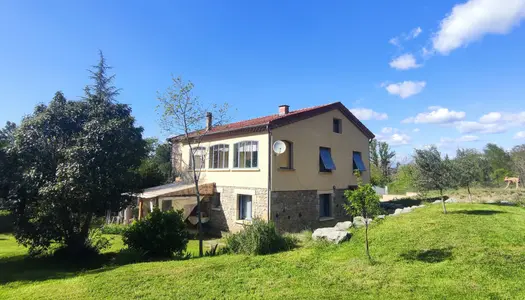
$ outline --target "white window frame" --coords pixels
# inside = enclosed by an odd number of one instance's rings
[[[259,152],[258,141],[248,140],[246,141],[242,141],[238,142],[233,145],[233,168],[236,169],[259,169]],[[240,163],[241,158],[241,154],[242,152],[247,153],[247,151],[239,151],[240,146],[247,147],[252,147],[252,151],[248,152],[251,153],[250,159],[251,165],[250,167],[246,167],[246,154],[244,157],[244,167],[241,167],[241,161]],[[254,167],[253,164],[254,152],[258,153],[256,155],[257,166]],[[253,149],[254,145],[255,147],[255,151]],[[236,164],[237,161],[237,166]]]
[[[209,147],[209,169],[228,169],[229,167],[230,145],[228,144],[216,144]],[[219,161],[218,163],[219,167],[214,167],[215,158],[214,153],[216,151],[221,151],[221,149],[227,149],[227,151],[222,150],[222,151],[228,153],[225,155],[223,155],[223,159],[221,163],[220,159],[220,155],[219,157]]]
[[[205,169],[206,167],[206,148],[202,146],[197,146],[199,147],[193,147],[190,149],[189,150],[189,161],[188,165],[191,170],[192,166],[192,162],[193,164],[192,158],[192,154],[191,152],[195,153],[195,157],[200,156],[201,158],[201,164],[200,166],[196,166],[196,169]],[[202,154],[197,154],[200,152]]]

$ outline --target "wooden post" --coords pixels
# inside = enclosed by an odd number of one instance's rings
[[[141,220],[142,218],[143,211],[142,213],[143,207],[143,199],[139,199],[139,204],[138,209],[139,207],[138,216],[138,220]]]

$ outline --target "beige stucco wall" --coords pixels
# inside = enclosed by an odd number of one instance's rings
[[[262,188],[268,188],[268,135],[267,132],[221,139],[210,142],[204,142],[199,145],[207,149],[207,154],[205,168],[200,171],[200,183],[215,182],[217,186],[243,187]],[[258,168],[248,169],[239,169],[233,168],[233,144],[243,141],[258,141]],[[228,169],[209,169],[209,147],[218,144],[229,144],[229,154]],[[181,145],[177,150],[178,145],[174,145],[174,153],[178,151],[182,156],[182,163],[179,163],[178,171],[182,166],[183,170],[187,170],[190,154],[189,145]],[[191,172],[185,172],[187,176]]]
[[[272,152],[272,180],[271,191],[313,190],[331,190],[334,184],[338,190],[357,184],[356,178],[353,174],[353,161],[352,154],[354,150],[362,153],[362,157],[367,171],[363,172],[362,176],[365,183],[369,182],[369,145],[368,138],[338,110],[333,110],[326,113],[295,123],[272,130],[272,142],[278,140],[286,140],[293,143],[293,166],[295,170],[281,170],[278,166],[279,159],[276,154]],[[330,173],[319,173],[319,147],[326,147],[331,148],[331,153],[336,169]],[[342,134],[333,133],[333,118],[342,119]]]

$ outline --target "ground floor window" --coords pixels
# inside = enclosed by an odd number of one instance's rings
[[[323,218],[324,217],[332,217],[332,194],[319,194],[319,217]]]
[[[252,218],[252,196],[250,195],[238,195],[238,219],[241,220],[251,220]]]

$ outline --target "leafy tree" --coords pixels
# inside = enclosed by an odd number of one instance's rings
[[[181,77],[172,78],[172,86],[168,87],[165,93],[158,95],[159,104],[157,108],[161,113],[160,124],[164,131],[176,135],[176,140],[180,143],[189,146],[190,151],[190,163],[185,167],[189,167],[191,176],[190,180],[195,186],[197,202],[198,229],[199,231],[199,256],[203,256],[203,243],[201,213],[201,197],[199,191],[200,170],[195,164],[195,158],[196,152],[202,140],[209,132],[210,128],[223,124],[226,120],[226,115],[228,108],[227,104],[220,105],[214,104],[209,107],[205,106],[193,93],[194,84],[191,82],[185,82]],[[203,124],[208,114],[213,114],[213,121],[210,127]]]
[[[14,149],[17,153],[20,170],[16,188],[11,195],[13,204],[11,208],[16,220],[15,236],[20,243],[29,247],[32,254],[48,249],[52,243],[62,244],[67,253],[73,254],[80,253],[87,249],[96,250],[89,239],[89,230],[94,218],[104,216],[107,210],[119,211],[130,203],[131,198],[123,193],[136,190],[138,179],[133,169],[137,168],[145,154],[145,144],[142,138],[142,128],[136,127],[129,105],[116,103],[115,98],[119,91],[111,85],[113,76],[106,76],[108,68],[103,57],[100,53],[100,63],[92,70],[94,85],[86,87],[86,95],[83,101],[68,101],[59,91],[48,105],[38,105],[32,114],[24,118],[20,126],[16,131]]]
[[[501,147],[492,143],[490,143],[485,146],[484,151],[485,156],[489,163],[491,167],[492,172],[491,176],[493,181],[499,184],[503,182],[503,178],[506,176],[510,176],[512,172],[512,167],[511,158],[509,154]]]
[[[382,186],[383,182],[384,182],[381,170],[375,165],[374,164],[370,164],[370,183],[374,186]]]
[[[524,179],[525,181],[525,144],[520,145],[516,146],[511,150],[511,156],[513,164],[513,168],[520,178],[521,184],[525,186]]]
[[[354,216],[360,216],[364,219],[365,227],[365,248],[367,256],[371,260],[369,249],[369,241],[368,237],[369,223],[368,219],[377,215],[381,212],[380,205],[380,197],[374,190],[371,184],[363,184],[359,175],[356,171],[356,176],[358,179],[358,188],[355,190],[345,190],[345,196],[348,200],[344,205],[347,214]]]
[[[12,180],[12,175],[14,171],[13,167],[14,153],[10,150],[14,143],[14,135],[16,128],[16,124],[8,121],[3,129],[0,130],[0,195],[0,209],[8,204],[6,203],[10,187]]]
[[[442,159],[440,153],[435,146],[432,146],[428,149],[416,149],[414,159],[416,167],[416,171],[415,182],[417,187],[421,190],[425,191],[434,190],[438,190],[440,193],[444,213],[447,214],[443,191],[451,186],[452,182],[451,171],[452,165],[448,159]]]
[[[370,156],[371,164],[379,168],[380,164],[379,163],[379,157],[377,147],[378,149],[378,143],[376,139],[373,139],[370,143],[369,148],[370,146]]]
[[[159,144],[158,139],[154,138],[145,139],[147,145],[146,147],[148,155],[141,163],[138,172],[141,178],[141,188],[147,188],[173,182],[174,178],[171,161],[171,145],[167,143]]]
[[[456,180],[458,185],[465,188],[466,186],[470,202],[472,202],[472,197],[471,193],[470,188],[475,182],[479,180],[481,172],[480,161],[480,154],[474,149],[458,149],[454,162],[455,166],[454,171]]]
[[[387,184],[390,180],[390,172],[392,161],[392,160],[395,156],[395,151],[391,151],[391,149],[387,142],[378,142],[379,165],[380,168],[384,179],[384,184]]]
[[[412,162],[408,164],[398,166],[396,172],[393,176],[393,180],[389,186],[389,192],[394,194],[399,193],[403,194],[409,191],[413,191],[416,186],[415,182],[416,166]]]

